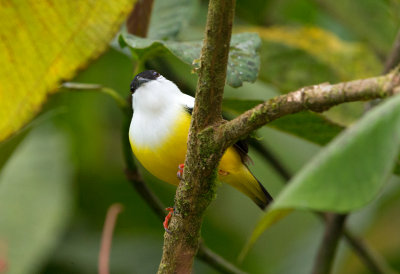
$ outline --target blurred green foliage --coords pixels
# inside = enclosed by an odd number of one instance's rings
[[[102,229],[107,208],[114,202],[121,202],[125,208],[119,218],[114,235],[111,257],[111,273],[155,273],[159,263],[164,231],[158,219],[125,179],[121,142],[128,132],[121,132],[122,114],[113,100],[102,93],[63,90],[49,98],[42,111],[44,117],[14,138],[0,144],[0,185],[0,257],[21,268],[9,273],[95,273]],[[300,87],[329,81],[333,82],[380,74],[384,60],[389,51],[400,22],[398,1],[357,1],[283,0],[253,1],[237,0],[234,32],[257,31],[261,39],[259,80],[252,84],[246,82],[239,88],[226,87],[225,111],[234,116],[257,102]],[[324,226],[308,211],[296,211],[268,230],[261,236],[240,267],[250,273],[309,273]],[[360,105],[346,104],[320,116],[308,113],[289,116],[257,131],[261,141],[293,175],[298,171],[328,142],[342,130],[342,126],[358,118],[360,114]],[[169,52],[148,55],[139,68],[136,61],[116,46],[78,74],[73,82],[96,83],[115,89],[124,98],[129,96],[129,86],[134,70],[148,68],[155,69],[178,84],[184,92],[194,93],[197,78],[190,65],[181,61]],[[262,213],[247,198],[228,186],[222,185],[205,218],[202,234],[206,244],[224,257],[234,262]],[[387,259],[393,268],[400,269],[400,239],[396,234],[400,227],[398,217],[400,189],[398,177],[392,176],[390,183],[375,200],[366,207],[351,214],[348,224]],[[155,0],[157,8],[166,3],[176,7],[178,14],[162,8],[155,9],[150,33],[155,33],[153,39],[167,38],[171,40],[190,41],[202,39],[206,14],[206,1],[167,1]],[[285,182],[264,157],[251,149],[250,154],[254,162],[251,169],[273,196],[277,196]],[[346,245],[342,245],[335,266],[335,273],[369,273]],[[147,183],[166,205],[173,205],[174,187],[159,181],[140,168]],[[161,28],[156,31],[157,19],[174,17],[170,33]],[[216,273],[211,267],[196,259],[194,272],[199,273]],[[316,37],[309,33],[310,28],[320,35]]]

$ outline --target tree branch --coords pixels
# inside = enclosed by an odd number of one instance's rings
[[[251,132],[264,125],[283,116],[306,110],[318,112],[323,112],[333,106],[343,103],[348,102],[368,100],[387,97],[400,92],[400,69],[397,68],[387,75],[360,80],[345,82],[332,85],[326,83],[302,88],[293,92],[273,98],[249,110],[232,120],[223,124],[220,128],[222,132],[220,136],[220,140],[224,145],[224,149],[230,146],[236,141],[249,135]]]
[[[146,37],[149,27],[153,4],[153,0],[140,0],[135,3],[134,8],[128,17],[126,24],[128,33],[136,35],[140,37]]]
[[[347,242],[353,249],[353,250],[364,264],[370,271],[372,273],[382,274],[386,273],[395,273],[380,254],[377,253],[366,244],[363,239],[357,237],[351,233],[348,229],[344,228],[343,233],[342,233]]]
[[[326,230],[316,258],[314,267],[312,273],[315,274],[327,274],[331,272],[331,268],[333,260],[338,243],[340,239],[347,215],[341,214],[331,213],[333,214],[327,214]]]
[[[159,268],[158,273],[190,273],[194,256],[197,252],[200,236],[200,230],[204,212],[215,196],[215,189],[216,169],[224,151],[221,145],[215,142],[216,134],[214,130],[203,130],[211,126],[217,126],[222,122],[221,113],[222,98],[226,75],[226,71],[234,12],[235,0],[211,0],[209,4],[204,41],[200,59],[199,77],[196,92],[196,98],[188,140],[188,147],[183,178],[177,189],[175,197],[175,213],[168,227],[173,233],[165,233],[164,240],[163,256]]]

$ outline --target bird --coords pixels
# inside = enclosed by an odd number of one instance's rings
[[[146,70],[136,75],[130,85],[133,113],[129,129],[129,139],[133,153],[142,166],[161,181],[177,186],[183,171],[187,145],[187,141],[195,98],[182,92],[175,83],[167,79],[155,70]],[[221,159],[218,168],[218,180],[235,188],[253,200],[257,206],[264,210],[273,198],[251,172],[248,167],[249,158],[247,145],[242,139],[226,150]]]

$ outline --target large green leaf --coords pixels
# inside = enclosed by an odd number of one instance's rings
[[[196,5],[196,1],[186,0],[155,0],[153,6],[148,33],[147,37],[151,39],[165,39],[174,38],[179,32],[184,25],[187,24],[191,17],[190,15],[193,11],[194,5]]]
[[[60,81],[73,77],[77,69],[84,67],[90,60],[99,56],[106,48],[109,42],[118,30],[125,16],[133,6],[134,0],[112,1],[101,0],[96,2],[90,1],[48,0],[50,1],[2,1],[0,8],[0,59],[2,64],[0,68],[0,141],[7,138],[26,124],[37,114],[49,95],[57,91]]]
[[[294,209],[304,209],[318,211],[326,211],[343,213],[355,210],[365,205],[374,199],[379,193],[392,171],[398,154],[400,141],[400,95],[389,99],[368,113],[353,126],[347,129],[317,155],[293,178],[289,184],[279,195],[269,210],[261,219],[253,232],[250,240],[246,246],[245,251],[251,246],[264,230]]]
[[[30,131],[34,127],[39,125],[53,116],[57,115],[63,111],[62,109],[54,109],[56,110],[49,111],[41,115],[40,115],[30,122],[10,138],[0,143],[0,172],[4,165],[18,146],[24,139]]]
[[[306,111],[286,116],[267,124],[267,126],[280,130],[299,137],[320,145],[325,145],[343,130],[343,127],[330,121],[322,115]],[[234,115],[238,115],[255,106],[263,102],[260,100],[247,100],[228,98],[230,99],[224,99],[223,104],[223,109],[228,112]]]
[[[261,42],[257,34],[253,33],[241,33],[232,36],[230,47],[229,58],[227,72],[227,83],[234,87],[238,87],[242,85],[244,81],[250,82],[254,82],[257,78],[260,62],[258,52]],[[142,62],[151,56],[164,54],[168,51],[185,63],[190,64],[196,69],[199,65],[198,60],[202,45],[202,41],[183,42],[156,40],[142,38],[124,33],[120,37],[120,43],[121,47],[129,46],[134,56]]]
[[[66,141],[62,135],[52,128],[42,129],[40,132],[36,131],[29,135],[8,162],[1,173],[0,184],[0,258],[7,262],[9,273],[36,273],[49,253],[53,249],[67,222],[71,207],[72,187],[72,174],[66,147]]]

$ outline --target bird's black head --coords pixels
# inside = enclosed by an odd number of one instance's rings
[[[157,71],[153,70],[146,70],[136,75],[131,83],[130,87],[130,91],[133,93],[135,92],[137,88],[138,88],[143,84],[149,81],[157,79],[160,75]]]

